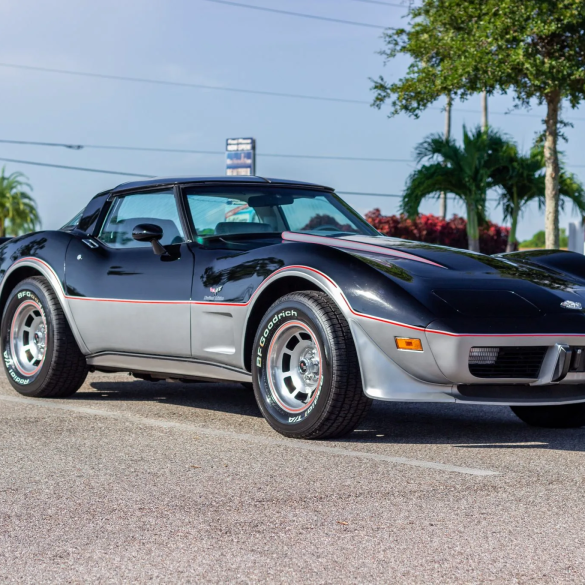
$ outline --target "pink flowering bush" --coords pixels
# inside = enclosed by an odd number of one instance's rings
[[[410,219],[404,214],[386,216],[382,215],[380,209],[376,208],[365,215],[366,219],[372,226],[385,235],[422,242],[442,245],[464,249],[468,249],[468,241],[466,231],[466,219],[456,215],[447,220],[431,214],[421,214],[414,219]],[[481,226],[479,235],[481,252],[487,254],[493,254],[505,252],[510,229],[488,221],[485,225]]]

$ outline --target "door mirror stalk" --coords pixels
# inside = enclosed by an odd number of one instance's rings
[[[132,231],[132,238],[137,241],[142,242],[150,242],[152,246],[154,253],[159,256],[164,256],[168,254],[167,250],[161,245],[159,240],[161,240],[163,236],[163,231],[161,227],[155,224],[137,224]]]

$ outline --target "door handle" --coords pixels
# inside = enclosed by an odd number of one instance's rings
[[[93,249],[97,248],[100,246],[96,242],[90,239],[83,239],[82,242],[90,248]]]

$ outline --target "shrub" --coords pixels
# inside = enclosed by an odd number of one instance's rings
[[[455,215],[451,219],[447,220],[431,214],[421,214],[412,220],[403,214],[386,216],[382,215],[380,209],[376,208],[365,215],[366,219],[372,226],[385,235],[411,240],[463,249],[468,249],[468,242],[465,218]],[[483,254],[493,254],[505,252],[510,229],[488,221],[485,225],[481,226],[479,231],[480,249]]]

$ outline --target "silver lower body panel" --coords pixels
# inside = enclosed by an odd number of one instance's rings
[[[252,382],[252,377],[247,371],[218,364],[185,358],[171,358],[162,356],[109,352],[104,352],[87,356],[88,365],[99,370],[124,371],[158,375],[157,377],[202,379],[235,382]]]
[[[487,345],[484,337],[444,337],[437,339],[422,331],[409,331],[400,326],[356,317],[349,320],[358,355],[365,394],[373,399],[389,401],[454,402],[511,406],[522,405],[553,405],[585,402],[585,374],[568,374],[561,384],[552,384],[551,380],[558,356],[557,348],[560,343],[579,343],[578,339],[554,338],[517,338],[512,341],[504,337],[490,338],[488,345],[549,345],[538,379],[480,379],[471,375],[468,366],[469,349],[473,346]],[[401,351],[396,349],[394,336],[419,337],[423,343],[423,351]]]

